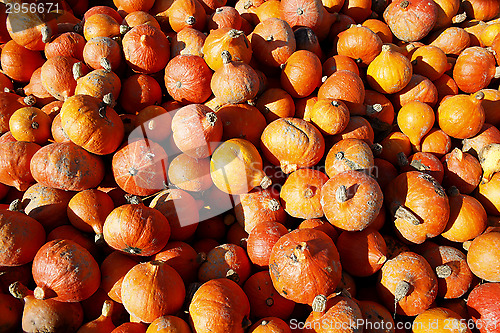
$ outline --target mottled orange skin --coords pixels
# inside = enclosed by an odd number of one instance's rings
[[[101,64],[101,59],[105,58],[110,64],[113,71],[117,70],[121,64],[123,56],[122,57],[120,46],[116,41],[109,37],[93,37],[85,43],[82,53],[83,59],[88,66],[93,69],[99,69],[103,68]]]
[[[24,191],[35,182],[35,181],[30,172],[30,163],[32,156],[41,148],[37,143],[17,141],[15,142],[8,142],[0,143],[0,182],[9,186],[13,186],[20,191]]]
[[[242,61],[248,64],[252,56],[252,48],[248,39],[245,35],[234,31],[234,29],[228,27],[226,28],[222,28],[210,31],[210,33],[206,38],[203,44],[203,57],[206,63],[214,72],[223,66],[221,54],[222,51],[227,50],[231,55],[233,60],[238,61]]]
[[[358,321],[362,319],[362,313],[356,301],[347,296],[334,294],[328,295],[324,311],[312,311],[308,317],[305,324],[309,331],[310,332],[326,333],[335,330],[336,326],[344,324],[343,328],[340,331],[347,333],[354,333],[362,331],[362,327],[358,327]],[[353,323],[349,325],[345,325],[344,323]]]
[[[97,234],[102,234],[102,230],[106,217],[115,207],[114,203],[110,196],[104,192],[94,189],[88,189],[74,195],[68,204],[67,211],[68,217],[72,225],[85,232],[93,232]]]
[[[367,143],[361,140],[353,138],[348,138],[339,141],[333,145],[326,156],[325,167],[326,172],[329,177],[333,177],[342,172],[350,170],[355,170],[367,172],[370,172],[374,165],[374,160],[373,153]]]
[[[191,329],[187,323],[182,319],[178,317],[171,315],[165,315],[167,316],[162,316],[154,320],[148,327],[146,333],[192,333]]]
[[[214,279],[227,277],[242,285],[249,278],[251,271],[251,264],[245,250],[240,246],[232,244],[223,244],[216,247],[207,254],[207,259],[200,267],[198,273],[198,279],[203,282]]]
[[[288,233],[288,229],[283,224],[272,221],[267,221],[265,222],[261,222],[252,229],[247,238],[246,247],[247,253],[252,263],[262,269],[267,269],[269,262],[269,257],[273,247],[280,237]]]

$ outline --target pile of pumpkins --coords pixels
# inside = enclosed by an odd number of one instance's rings
[[[500,0],[115,0],[107,4],[77,0],[7,0],[0,3],[0,332],[188,333],[339,332],[345,333],[406,332],[500,332],[500,80]]]

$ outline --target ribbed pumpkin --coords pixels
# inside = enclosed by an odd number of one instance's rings
[[[231,54],[233,61],[241,61],[248,64],[252,57],[252,47],[250,44],[248,39],[242,31],[230,27],[226,28],[221,28],[214,30],[212,30],[205,40],[202,51],[203,53],[203,57],[207,64],[214,72],[223,66],[223,60],[221,56],[222,51],[227,51]]]
[[[324,233],[320,231],[312,229],[297,229],[282,236],[275,244],[272,249],[269,261],[269,269],[273,285],[280,295],[297,303],[307,304],[311,305],[316,295],[321,294],[330,294],[335,290],[339,283],[341,278],[341,268],[339,254],[332,240]]]
[[[143,24],[133,28],[124,35],[122,42],[125,59],[130,68],[134,71],[139,73],[148,74],[154,73],[164,69],[170,57],[170,44],[164,33],[160,30],[149,25]]]
[[[476,46],[468,48],[461,52],[457,59],[453,68],[453,78],[461,90],[467,93],[473,93],[488,86],[493,78],[497,78],[496,71],[496,61],[494,55],[486,49]]]
[[[337,51],[338,55],[348,56],[355,60],[358,64],[362,64],[364,66],[368,66],[371,61],[381,52],[383,42],[377,34],[368,28],[360,25],[354,25],[342,32],[338,36]],[[359,45],[363,45],[363,48],[360,48]]]
[[[113,101],[118,98],[121,88],[121,82],[119,77],[115,73],[108,70],[102,69],[97,69],[93,71],[82,77],[77,80],[77,85],[75,88],[75,95],[83,94],[88,95],[95,97],[99,99],[103,99],[106,95],[111,94]]]
[[[113,153],[121,143],[124,135],[124,127],[121,119],[116,112],[105,102],[95,97],[87,95],[75,95],[65,100],[60,112],[61,124],[64,131],[70,140],[88,151],[95,154],[102,155]]]
[[[167,243],[170,236],[170,226],[166,217],[157,210],[146,206],[141,203],[136,204],[125,204],[114,209],[106,218],[103,228],[103,233],[106,243],[114,249],[134,255],[147,256],[153,255],[159,252]]]
[[[261,148],[265,157],[272,163],[276,165],[280,165],[283,172],[288,173],[292,172],[300,168],[310,167],[316,165],[323,156],[325,149],[325,143],[323,137],[317,128],[313,125],[303,120],[295,118],[280,118],[270,123],[264,130],[261,137]]]
[[[119,44],[111,38],[107,37],[95,37],[88,40],[83,49],[83,59],[88,66],[94,69],[103,69],[116,71],[122,63],[122,56]]]
[[[388,94],[396,93],[401,90],[410,82],[413,72],[411,64],[409,59],[400,53],[392,50],[388,45],[384,45],[381,52],[369,65],[367,71],[367,80],[369,85],[375,90],[381,93]]]
[[[331,178],[342,172],[350,170],[356,170],[368,173],[370,173],[374,165],[374,159],[372,151],[368,145],[368,144],[361,140],[352,138],[348,138],[339,141],[333,145],[326,156],[325,167],[326,174]]]
[[[169,94],[177,101],[184,103],[203,103],[209,98],[212,93],[210,87],[210,81],[212,76],[212,72],[203,58],[193,55],[178,55],[169,61],[165,69],[165,85]]]
[[[257,74],[251,66],[241,61],[236,61],[228,50],[223,50],[220,55],[224,64],[220,68],[216,70],[212,77],[210,85],[213,93],[218,100],[224,103],[236,104],[245,102],[252,99],[257,95],[259,88],[259,79]]]
[[[361,231],[370,225],[378,215],[383,203],[383,194],[376,180],[363,172],[350,170],[338,174],[326,182],[321,189],[321,202],[325,216],[330,223],[341,229],[349,231]]]
[[[31,174],[36,181],[43,185],[69,191],[79,191],[95,187],[101,182],[104,177],[104,161],[98,156],[93,155],[82,148],[70,142],[64,143],[51,143],[41,148],[33,155],[30,165]]]
[[[88,251],[73,241],[60,239],[51,241],[42,246],[37,253],[33,261],[32,271],[34,280],[37,285],[34,294],[37,299],[45,299],[52,298],[55,300],[65,302],[78,302],[88,298],[99,288],[101,277],[99,267],[96,261]],[[70,271],[68,267],[74,267]]]
[[[126,310],[134,317],[145,323],[150,323],[159,317],[164,315],[175,314],[181,309],[186,294],[184,284],[181,277],[174,269],[164,262],[158,261],[152,261],[138,264],[128,271],[124,277],[121,288],[121,298]]]
[[[360,114],[364,108],[363,102],[365,97],[365,89],[362,81],[358,74],[348,70],[338,70],[328,77],[319,88],[318,93],[318,99],[337,99],[343,101],[348,107],[351,114]]]
[[[88,72],[87,66],[77,59],[69,57],[57,56],[48,59],[41,67],[41,81],[44,88],[55,98],[62,101],[73,95],[77,84],[77,79]]]
[[[385,191],[385,201],[390,213],[394,218],[395,227],[400,235],[409,241],[418,244],[422,243],[428,238],[438,236],[446,227],[449,217],[450,209],[447,195],[441,185],[431,176],[422,172],[416,171],[410,171],[399,175],[388,186]]]
[[[211,178],[217,188],[224,192],[231,194],[240,194],[247,193],[256,186],[260,186],[265,189],[270,186],[271,181],[262,170],[262,159],[256,147],[248,141],[243,139],[231,139],[222,143],[215,151],[211,159],[210,166]]]
[[[20,191],[24,191],[35,182],[35,181],[30,171],[30,162],[32,157],[41,147],[37,144],[32,142],[18,141],[13,142],[6,142],[0,143],[0,183],[14,187]]]

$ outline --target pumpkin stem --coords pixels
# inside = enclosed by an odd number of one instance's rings
[[[344,159],[345,157],[345,156],[344,152],[337,152],[335,155],[335,159],[340,160]]]
[[[467,14],[465,11],[456,15],[452,18],[452,23],[455,24],[463,23],[467,18]]]
[[[123,250],[124,251],[131,254],[136,255],[140,255],[142,251],[141,250],[141,249],[133,247],[128,247]]]
[[[227,278],[237,283],[241,282],[240,281],[240,278],[236,271],[232,270],[234,269],[229,269],[226,273],[226,278]]]
[[[443,279],[447,278],[451,275],[453,271],[451,267],[445,264],[441,265],[440,265],[435,268],[436,274],[438,278],[443,278]]]
[[[9,205],[8,210],[13,211],[22,211],[21,199],[14,199]]]
[[[383,149],[383,146],[379,143],[375,143],[370,147],[372,151],[374,156],[378,156],[382,153]]]
[[[387,257],[384,255],[382,255],[377,262],[378,265],[382,265],[383,264],[387,261]]]
[[[317,312],[324,312],[326,308],[327,298],[325,295],[321,294],[315,297],[312,303],[312,311]]]
[[[396,314],[397,304],[397,303],[401,301],[403,298],[407,296],[410,290],[411,284],[403,280],[401,280],[397,285],[395,290],[394,297],[394,318]]]
[[[229,51],[225,50],[224,49],[221,53],[221,57],[222,57],[223,64],[227,64],[231,62],[232,58],[232,57]]]
[[[216,125],[217,117],[215,113],[216,112],[209,112],[206,114],[206,118],[210,126],[214,126]]]
[[[103,69],[108,72],[110,72],[112,71],[112,67],[110,62],[106,57],[102,57],[100,60],[100,64]]]
[[[406,9],[409,5],[410,4],[409,1],[405,0],[400,3],[400,7],[403,9]]]
[[[395,218],[404,220],[404,221],[412,223],[414,225],[419,225],[424,223],[412,212],[407,208],[402,205],[398,205],[400,206],[396,209],[394,216]]]
[[[308,199],[314,196],[314,192],[312,188],[309,185],[304,192],[304,198]]]
[[[337,202],[342,203],[346,202],[348,199],[348,193],[347,189],[345,185],[340,185],[337,189],[335,195]]]
[[[485,96],[484,92],[480,91],[478,91],[474,96],[475,99],[480,101],[484,99],[485,97]],[[500,67],[497,67],[496,69],[496,73],[499,73],[500,71]],[[495,74],[495,79],[496,78],[500,77],[500,76],[496,76],[498,74]]]
[[[83,71],[83,64],[82,62],[78,62],[74,64],[72,68],[73,77],[76,81],[77,80],[83,76],[84,76]]]
[[[260,324],[260,325],[264,325],[264,326],[268,324],[270,322],[267,320],[262,320]]]
[[[201,264],[205,262],[206,262],[207,258],[207,254],[205,252],[201,252],[197,254],[195,261],[197,264]]]
[[[270,35],[266,37],[265,40],[265,41],[269,42],[274,41],[274,36],[272,35]]]
[[[421,171],[425,171],[430,169],[430,167],[426,165],[420,160],[412,160],[410,164],[410,166],[414,167],[416,170]]]
[[[129,204],[140,204],[142,203],[142,199],[138,196],[129,194],[125,194],[125,196],[124,196],[126,200]]]
[[[223,8],[219,7],[218,8],[217,7],[215,11],[218,15],[219,14],[223,12]]]
[[[30,294],[30,292],[27,287],[22,284],[21,282],[17,281],[9,285],[9,291],[12,296],[18,299],[22,299],[28,295]]]
[[[299,7],[296,11],[297,15],[303,15],[304,14],[304,10],[303,9]]]
[[[335,107],[339,107],[340,105],[340,104],[337,100],[333,100],[331,103],[331,105]]]
[[[243,8],[246,10],[250,8],[253,4],[251,1],[247,1],[244,5]]]
[[[78,23],[74,25],[73,30],[75,33],[82,34],[83,32],[83,28],[84,22],[83,20]]]
[[[453,185],[454,186],[451,186],[448,190],[448,196],[453,197],[455,197],[460,195],[460,192],[458,188],[457,187]]]
[[[276,211],[280,209],[280,204],[278,200],[274,198],[272,198],[268,203],[268,209],[272,211]]]
[[[39,124],[37,122],[33,121],[31,125],[32,128],[34,129],[38,129],[39,128]]]
[[[48,25],[44,25],[41,29],[42,42],[44,43],[48,43],[50,40],[52,36],[52,33],[50,28]]]
[[[94,240],[95,244],[99,246],[103,246],[105,243],[105,242],[104,238],[103,233],[97,233],[94,238]]]
[[[43,287],[37,286],[34,291],[34,296],[36,299],[43,300],[51,298],[58,296],[57,295],[54,291],[50,289],[45,286]]]
[[[262,189],[267,189],[270,185],[271,187],[272,182],[270,178],[268,176],[264,176],[261,180],[260,184],[259,184]]]
[[[460,149],[456,148],[454,148],[452,152],[452,153],[457,160],[461,162],[463,159],[463,153]]]
[[[189,16],[185,19],[187,20],[185,21],[187,25],[191,25],[191,26],[195,24],[196,22],[196,18],[193,16]]]
[[[29,95],[25,97],[24,97],[23,101],[25,101],[23,102],[29,106],[34,106],[36,104],[37,100],[35,96],[33,95]]]
[[[387,44],[383,44],[382,47],[382,51],[389,51],[391,50],[391,46]]]
[[[230,29],[232,30],[229,30],[228,34],[230,38],[237,38],[243,35],[244,33],[243,31],[235,29]]]
[[[468,251],[472,242],[473,241],[468,240],[468,241],[463,242],[462,246],[465,251]]]
[[[397,155],[397,162],[400,167],[404,167],[409,165],[409,161],[406,155],[402,152],[398,152]]]
[[[304,252],[308,247],[306,242],[302,242],[298,244],[293,251],[291,257],[292,260],[296,262],[302,261],[305,259],[305,255]]]
[[[112,300],[105,300],[103,304],[102,310],[101,315],[102,313],[102,317],[108,318],[111,317],[114,305]]]
[[[267,298],[265,302],[267,306],[271,306],[274,305],[274,301],[272,297],[268,297],[270,298]]]
[[[382,111],[383,110],[383,106],[381,104],[377,103],[372,105],[367,105],[366,107],[366,111],[367,115],[373,115]]]
[[[500,66],[498,66],[497,68],[496,66],[494,78],[500,78]],[[484,93],[483,94],[484,96]]]
[[[134,176],[138,174],[138,170],[132,167],[129,169],[129,174],[132,176]]]
[[[130,30],[132,29],[127,25],[120,25],[119,30],[120,34],[123,35],[125,34]]]

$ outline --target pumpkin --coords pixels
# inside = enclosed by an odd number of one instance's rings
[[[285,298],[278,293],[274,287],[268,270],[258,272],[249,277],[242,288],[248,297],[250,304],[250,316],[257,318],[261,318],[267,316],[277,317],[285,320],[289,318],[295,306],[294,302]]]
[[[207,22],[207,28],[210,30],[215,30],[215,29],[228,27],[239,30],[241,27],[242,22],[242,18],[238,11],[234,7],[228,6],[222,6],[217,8],[216,8],[214,12],[208,17]]]
[[[186,154],[182,153],[174,158],[171,162],[168,169],[168,176],[169,182],[178,188],[188,191],[198,192],[206,190],[213,185],[210,175],[210,162],[208,158],[197,159],[193,158]]]
[[[154,260],[159,260],[164,262],[176,270],[184,281],[188,283],[196,280],[198,270],[203,261],[206,260],[206,255],[201,253],[197,253],[190,245],[181,241],[170,241],[161,251],[154,256]]]
[[[494,110],[495,110],[499,103],[500,99],[500,91],[493,89],[482,89],[481,91],[485,96],[481,104],[484,110],[485,114],[485,122],[497,126],[500,124],[500,119],[497,114]]]
[[[88,251],[94,258],[98,258],[98,248],[96,243],[94,239],[87,234],[83,233],[79,230],[71,225],[66,224],[57,227],[50,232],[47,236],[47,241],[62,239],[70,240],[80,245]]]
[[[159,317],[152,322],[149,326],[146,332],[149,333],[167,333],[171,332],[184,333],[190,333],[191,330],[188,324],[182,319],[178,317],[169,315]]]
[[[83,59],[88,66],[93,69],[104,69],[108,71],[116,71],[120,67],[122,60],[121,50],[119,44],[113,39],[109,37],[93,37],[85,43],[83,50]]]
[[[365,90],[362,79],[354,72],[347,70],[338,70],[328,77],[319,88],[317,95],[319,99],[336,99],[340,100],[346,104],[352,114],[359,113],[364,109],[363,103],[365,95]]]
[[[382,14],[385,21],[389,26],[393,34],[400,40],[408,42],[418,41],[427,35],[434,27],[438,18],[438,5],[434,2],[428,2],[421,0],[398,0],[390,3]]]
[[[419,101],[412,101],[402,107],[398,113],[397,120],[398,125],[402,132],[407,135],[413,145],[418,146],[425,135],[430,131],[434,124],[435,119],[434,110],[428,105]]]
[[[257,99],[255,104],[258,109],[265,116],[267,123],[269,123],[279,118],[293,117],[295,114],[295,104],[293,99],[289,93],[284,90],[280,88],[271,88],[264,91]]]
[[[97,69],[93,71],[82,77],[77,80],[77,84],[75,88],[75,95],[83,94],[88,95],[95,97],[99,99],[103,99],[107,94],[111,94],[113,102],[119,95],[121,88],[121,82],[118,76],[113,72],[102,69]]]
[[[156,142],[160,142],[168,138],[171,133],[171,126],[172,118],[171,113],[161,106],[155,105],[149,105],[139,111],[134,119],[133,124],[136,131],[130,132],[135,134],[140,138],[144,137]],[[133,136],[129,135],[129,140]]]
[[[150,195],[164,188],[166,180],[168,157],[163,148],[158,144],[152,141],[144,139],[140,139],[128,143],[124,145],[114,153],[112,161],[112,169],[115,181],[119,187],[128,193],[136,195]]]
[[[325,170],[328,176],[332,177],[344,171],[351,170],[357,170],[365,172],[370,172],[374,165],[373,162],[373,154],[368,144],[361,140],[352,138],[353,139],[344,139],[339,141],[333,145],[326,156],[325,165]]]
[[[295,118],[280,118],[270,123],[264,130],[261,137],[261,148],[266,159],[276,165],[280,165],[283,172],[290,173],[300,168],[304,168],[314,166],[322,157],[324,153],[325,147],[324,139],[318,129],[311,124],[303,120]]]
[[[311,113],[304,117],[304,120],[311,121],[323,134],[334,135],[343,131],[347,126],[349,122],[350,116],[349,110],[345,103],[340,100],[330,99],[319,99],[312,108]]]
[[[22,300],[24,304],[23,314],[21,320],[22,330],[26,332],[36,332],[41,330],[51,332],[69,330],[76,332],[83,322],[84,316],[82,306],[77,302],[61,302],[53,299],[41,300],[35,298],[32,292],[19,282],[15,282],[9,286],[9,291],[14,297]]]
[[[391,128],[395,117],[394,107],[390,100],[383,94],[380,93],[373,90],[367,89],[365,92],[365,97],[363,103],[366,107],[360,115],[366,116],[372,127],[374,131],[378,132],[382,132],[387,130]]]
[[[484,48],[473,46],[462,51],[458,57],[453,68],[453,78],[461,90],[467,93],[474,93],[481,89],[486,88],[490,83],[492,79],[496,77],[496,62],[495,58],[491,52]]]
[[[258,151],[253,144],[246,140],[242,139],[231,139],[224,142],[214,151],[210,164],[210,170],[212,181],[219,190],[229,194],[240,194],[247,193],[256,186],[260,186],[265,189],[271,185],[271,181],[262,170],[262,159]]]
[[[30,162],[32,157],[40,147],[38,144],[32,142],[18,141],[8,142],[0,143],[0,182],[6,185],[15,187],[18,191],[24,191],[35,182],[35,181],[30,172]]]
[[[101,182],[104,177],[104,164],[101,158],[91,154],[82,148],[69,141],[64,143],[51,143],[41,148],[33,155],[30,165],[31,174],[36,181],[43,185],[69,191],[78,191],[90,188],[95,187]]]
[[[161,28],[158,22],[153,15],[150,14],[146,11],[139,10],[137,11],[133,11],[127,14],[123,19],[122,24],[132,28],[138,25],[143,24],[147,24],[155,27],[156,28],[161,29]]]
[[[74,192],[62,190],[36,183],[28,188],[23,194],[21,204],[24,211],[27,215],[35,219],[44,226],[47,231],[49,231],[68,222],[66,208],[70,200],[74,194]]]
[[[428,241],[427,245],[422,245],[421,255],[425,258],[435,272],[438,278],[438,296],[447,299],[452,299],[461,297],[468,291],[473,281],[473,275],[467,264],[466,255],[456,248],[449,246],[439,246]]]
[[[380,143],[382,147],[382,152],[377,156],[388,161],[395,166],[402,167],[406,166],[409,162],[408,161],[408,157],[411,153],[412,148],[410,139],[403,133],[398,131],[389,133]]]
[[[75,58],[83,61],[83,52],[86,42],[82,35],[78,34],[75,32],[66,32],[56,36],[51,40],[45,44],[44,53],[47,58],[58,56],[66,56]]]
[[[114,209],[114,203],[110,196],[104,192],[96,189],[89,189],[76,193],[71,199],[68,204],[67,211],[68,218],[71,224],[80,230],[86,232],[92,232],[96,234],[95,238],[96,242],[102,239],[103,226],[106,218],[110,212]]]
[[[49,116],[39,109],[35,107],[24,107],[15,111],[9,119],[9,128],[12,135],[16,140],[21,141],[33,142],[38,144],[42,144],[46,143],[50,136],[51,120]]]
[[[416,49],[411,56],[411,60],[413,67],[413,73],[422,75],[428,78],[429,80],[434,81],[440,77],[447,70],[449,65],[446,56],[445,52],[438,47],[431,45],[426,45]]]
[[[395,313],[411,316],[418,315],[429,308],[436,298],[438,287],[438,283],[436,275],[427,261],[422,256],[412,252],[403,252],[386,262],[382,267],[376,287],[378,295],[387,308],[394,308]]]
[[[498,260],[498,252],[497,250],[500,243],[500,232],[492,231],[483,234],[475,238],[469,246],[467,254],[467,263],[472,273],[481,279],[491,282],[500,282],[500,271],[498,267],[499,266],[491,265],[489,262]]]
[[[199,223],[195,235],[198,239],[204,237],[213,239],[218,241],[222,241],[226,234],[227,230],[227,219],[224,218],[219,214],[204,220]]]
[[[131,69],[135,72],[143,74],[151,74],[164,69],[170,57],[170,43],[163,32],[156,28],[146,24],[142,24],[131,29],[123,37],[122,42],[123,52],[127,63]]]
[[[77,84],[76,80],[87,73],[88,71],[87,67],[80,61],[70,57],[57,56],[48,59],[41,67],[41,81],[43,86],[52,96],[58,100],[64,101],[67,98],[74,95],[75,89]]]
[[[29,82],[23,89],[27,97],[26,100],[32,107],[34,105],[42,108],[48,104],[55,102],[62,102],[58,101],[46,90],[41,81],[41,66],[34,71]]]
[[[417,152],[407,158],[409,164],[401,169],[405,172],[417,170],[428,174],[435,178],[437,182],[441,184],[443,180],[444,174],[444,169],[443,165],[440,161],[434,154],[425,152]]]
[[[148,11],[153,7],[154,1],[150,0],[136,1],[113,0],[113,4],[118,8],[123,11],[127,13],[130,13],[138,11],[143,11],[147,12]]]
[[[337,55],[328,58],[323,62],[322,67],[322,75],[328,77],[337,71],[342,70],[349,70],[358,75],[359,77],[359,69],[356,63],[352,58],[345,56]]]
[[[121,296],[121,287],[125,274],[138,263],[136,258],[126,255],[119,251],[113,251],[104,259],[100,266],[101,276],[101,284],[100,288],[115,302],[122,303]]]
[[[473,156],[468,153],[463,153],[459,148],[454,148],[451,152],[445,155],[442,159],[444,170],[444,175],[443,184],[445,187],[456,186],[461,193],[470,194],[480,183],[482,172],[481,166],[478,160]]]
[[[396,229],[401,236],[410,242],[418,244],[422,243],[428,238],[434,237],[440,234],[446,227],[449,217],[450,209],[447,195],[441,185],[431,176],[425,173],[418,171],[409,171],[398,176],[389,184],[385,191],[385,198],[386,206],[393,217]]]
[[[369,333],[373,333],[377,332],[376,327],[387,327],[387,332],[394,332],[395,325],[391,314],[386,307],[377,302],[369,300],[359,300],[358,305],[360,309],[365,320],[363,327],[364,327],[364,332]]]
[[[367,69],[367,82],[373,89],[381,93],[388,94],[396,93],[404,88],[410,81],[412,76],[413,70],[409,59],[400,53],[392,50],[389,46],[384,45],[380,53],[369,65]],[[390,4],[394,4],[401,1],[397,1]]]
[[[190,27],[202,31],[205,29],[207,15],[201,1],[193,0],[174,0],[170,6],[163,14],[167,14],[170,27],[176,32],[180,32],[184,27]]]
[[[307,27],[300,27],[294,30],[294,34],[296,41],[296,50],[307,50],[315,53],[322,62],[324,61],[326,57],[323,50],[322,51],[321,46],[319,43],[318,37],[315,32],[311,29]]]
[[[113,7],[101,5],[99,6],[93,6],[91,7],[84,13],[83,18],[85,20],[96,14],[100,13],[108,15],[115,19],[117,22],[121,22],[122,17],[121,16],[116,9],[111,8]]]
[[[121,15],[119,19],[112,16],[107,13],[101,12],[103,13],[96,13],[86,18],[85,19],[83,25],[83,34],[86,40],[88,41],[93,38],[98,37],[107,37],[112,38],[119,37],[122,31],[119,22],[123,21],[122,20]]]
[[[212,93],[210,87],[210,83],[212,76],[212,72],[202,57],[191,55],[178,55],[169,61],[165,69],[165,85],[169,94],[176,100],[182,103],[203,103],[209,98]]]
[[[6,24],[7,30],[13,41],[30,50],[36,51],[40,51],[44,50],[45,43],[47,43],[51,37],[57,33],[57,27],[55,19],[51,18],[36,11],[13,10],[7,15]]]
[[[500,9],[500,5],[497,3],[491,3],[487,1],[481,0],[467,0],[463,2],[463,7],[468,17],[473,18],[479,21],[487,21],[492,19],[499,13]]]
[[[20,266],[32,261],[40,247],[45,243],[45,231],[43,227],[39,222],[23,213],[18,211],[0,210],[0,217],[1,233],[0,238],[5,249],[0,257],[0,265],[5,266]]]
[[[308,219],[303,221],[298,225],[298,229],[305,229],[310,228],[318,230],[323,232],[329,236],[334,241],[336,241],[339,235],[339,233],[336,228],[332,225],[325,219]]]
[[[174,314],[181,309],[186,294],[184,284],[181,277],[174,269],[164,262],[158,261],[153,261],[138,264],[128,271],[124,277],[121,288],[121,298],[126,310],[134,317],[145,323],[151,323],[160,316]]]
[[[113,301],[107,300],[103,303],[101,315],[96,319],[85,324],[79,328],[78,333],[87,333],[99,331],[107,331],[111,332],[116,327],[112,321],[112,317],[114,305]]]
[[[9,131],[9,120],[13,113],[20,108],[28,106],[24,98],[10,92],[6,92],[2,91],[4,92],[0,92],[0,131],[2,134]]]
[[[318,170],[304,169],[300,169],[291,173],[280,190],[280,197],[284,205],[284,209],[290,216],[305,219],[318,218],[323,216],[323,211],[320,200],[321,198],[321,190],[324,184],[328,181],[328,177],[322,172]]]
[[[249,332],[254,333],[272,333],[270,332],[277,333],[291,333],[291,330],[288,324],[283,320],[279,318],[275,317],[266,317],[261,319],[250,327]]]
[[[6,332],[10,332],[14,331],[18,327],[20,322],[22,322],[23,306],[21,302],[12,296],[8,294],[0,294],[0,307],[2,311],[5,315],[0,321],[0,323]]]
[[[98,264],[89,252],[81,246],[72,241],[59,239],[48,242],[39,249],[33,260],[32,272],[34,280],[37,285],[34,294],[37,299],[45,299],[52,298],[55,300],[63,302],[78,302],[88,298],[99,288],[101,276]],[[74,267],[74,270],[68,270],[67,267]]]
[[[103,233],[104,239],[108,245],[117,250],[135,255],[148,256],[158,253],[167,243],[170,236],[170,226],[168,220],[162,213],[155,209],[148,207],[141,203],[137,204],[126,204],[113,209],[108,215],[103,226]]]
[[[188,27],[186,27],[174,35],[171,41],[171,57],[174,57],[180,54],[187,55],[192,55],[203,56],[203,47],[207,36],[198,30]]]
[[[170,239],[183,241],[189,239],[196,231],[200,217],[198,209],[193,209],[196,205],[195,199],[187,192],[179,189],[168,189],[160,192],[154,197],[150,204],[150,207],[155,209],[161,213],[167,218],[171,230]]]
[[[421,75],[417,74],[413,74],[412,77],[406,86],[401,90],[394,94],[392,100],[394,107],[398,109],[411,102],[415,101],[419,101],[427,104],[433,108],[437,102],[439,97],[437,87],[427,78]]]
[[[265,116],[254,106],[248,105],[246,102],[241,104],[228,104],[221,107],[216,111],[217,117],[221,119],[223,130],[222,140],[225,141],[234,138],[241,138],[250,141],[253,145],[258,146],[259,144],[261,135],[267,124]],[[295,108],[294,104],[288,104],[289,100],[289,94],[283,102],[284,102],[291,107]],[[274,115],[270,112],[267,118],[270,118]],[[263,100],[258,99],[256,103],[260,103]],[[276,101],[277,103],[281,101]]]
[[[452,148],[451,139],[445,132],[440,129],[436,128],[432,128],[427,135],[422,138],[420,147],[417,147],[423,152],[427,152],[435,154],[437,157],[441,157],[449,152]]]
[[[281,202],[280,203],[279,193],[271,188],[265,189],[256,189],[240,195],[235,201],[238,201],[234,206],[234,213],[238,223],[244,227],[245,231],[249,233],[257,226],[264,222],[273,221],[280,223],[284,223],[286,221],[287,215]]]
[[[312,229],[297,229],[282,236],[274,245],[269,260],[269,270],[274,287],[282,296],[297,303],[307,304],[311,304],[317,294],[329,294],[333,292],[340,282],[341,276],[341,268],[339,254],[332,240],[324,233],[320,231]]]
[[[208,281],[201,285],[194,294],[189,307],[189,313],[192,326],[196,332],[202,333],[215,332],[226,332],[243,333],[246,328],[250,325],[248,318],[250,310],[250,306],[248,298],[242,289],[237,283],[225,278],[221,278]],[[219,318],[215,321],[211,318]]]
[[[476,327],[480,328],[480,333],[487,333],[495,330],[498,322],[498,318],[500,293],[499,283],[485,283],[476,286],[469,295],[467,299],[467,310],[475,324]]]
[[[362,22],[362,26],[366,27],[375,33],[376,33],[383,43],[392,43],[393,39],[393,35],[389,27],[386,23],[381,20],[377,19],[370,19],[370,18]]]
[[[387,248],[384,240],[379,232],[370,227],[358,232],[343,231],[337,239],[336,244],[341,260],[342,268],[350,274],[354,276],[369,276],[377,272],[383,265],[387,259]]]
[[[337,142],[344,139],[357,139],[365,141],[368,145],[372,146],[374,139],[374,131],[369,121],[364,118],[360,116],[351,116],[348,124],[346,128],[341,132],[331,137],[331,142]]]
[[[215,71],[211,79],[210,86],[215,97],[220,101],[224,103],[237,104],[253,99],[257,94],[259,87],[259,79],[257,74],[251,66],[241,61],[233,60],[232,56],[226,49],[220,53],[224,65]]]
[[[287,228],[283,224],[272,221],[265,221],[256,225],[250,232],[247,239],[247,253],[249,258],[252,263],[261,269],[267,268],[269,263],[269,258],[272,248],[279,238],[288,232]]]
[[[162,95],[160,84],[152,77],[144,74],[134,74],[123,81],[119,102],[126,113],[134,114],[139,110],[141,110],[148,106],[155,104],[160,104]]]
[[[181,108],[177,111],[172,119],[172,132],[174,141],[176,145],[181,151],[194,158],[203,158],[211,155],[219,143],[222,137],[222,123],[211,109],[202,104],[191,104]]]
[[[484,93],[480,91],[471,96],[460,94],[452,96],[443,100],[440,104],[437,110],[436,117],[440,128],[451,137],[461,139],[469,138],[475,136],[481,129],[485,120],[485,114],[481,104],[484,97]]]
[[[468,32],[462,28],[458,27],[449,27],[444,30],[439,32],[436,36],[431,36],[431,41],[429,45],[439,47],[446,55],[454,55],[458,56],[463,50],[470,46],[470,36]]]
[[[480,132],[475,136],[471,138],[465,139],[461,142],[463,143],[462,150],[463,152],[467,152],[474,156],[478,156],[478,153],[486,146],[493,143],[500,143],[500,132],[498,128],[488,123],[485,123],[482,128]]]
[[[28,82],[35,70],[44,64],[44,60],[39,52],[37,51],[30,50],[18,44],[14,41],[10,40],[3,47],[0,61],[4,74],[13,80],[21,82]]]
[[[215,279],[223,278],[227,278],[241,285],[247,280],[251,272],[251,263],[244,249],[238,245],[232,244],[222,244],[211,250],[207,255],[206,261],[202,263],[198,271],[198,280],[204,282]]]
[[[366,66],[381,52],[383,42],[378,35],[368,28],[360,25],[354,25],[342,32],[338,35],[337,50],[338,55],[348,56],[355,60],[359,64]],[[357,46],[361,44],[365,46],[362,49]]]
[[[378,214],[382,206],[383,198],[381,189],[377,182],[372,178],[363,172],[350,170],[338,174],[326,182],[321,189],[321,202],[325,216],[330,223],[343,230],[352,231],[361,231],[370,225],[374,220]],[[366,205],[366,209],[362,210],[358,208],[361,205]],[[353,220],[352,216],[357,216]]]
[[[221,53],[224,51],[228,51],[231,55],[234,61],[241,61],[248,64],[252,56],[252,48],[248,39],[243,32],[243,31],[227,27],[229,28],[221,28],[211,31],[204,41],[202,50],[203,54],[203,58],[210,69],[215,71],[222,67],[224,63]]]
[[[321,85],[321,81],[322,69],[321,62],[317,55],[310,51],[304,50],[298,50],[291,54],[285,63],[280,76],[281,85],[292,97],[299,98],[305,97],[311,94],[317,87]]]
[[[466,322],[466,319],[453,311],[442,307],[434,307],[436,308],[429,309],[419,314],[415,319],[413,323],[416,328],[412,329],[415,333],[432,332],[456,331],[457,332],[470,333],[471,331]]]
[[[286,0],[281,3],[282,18],[293,28],[297,26],[303,26],[308,27],[315,31],[319,28],[325,15],[329,14],[323,7],[322,1],[318,0],[311,1],[297,0]]]

